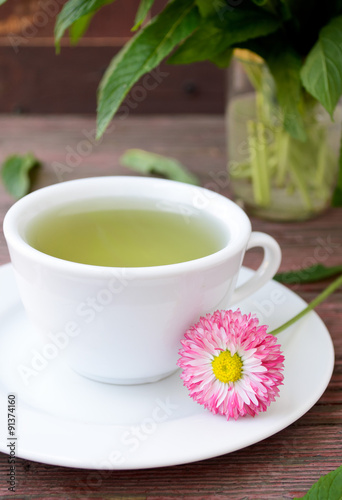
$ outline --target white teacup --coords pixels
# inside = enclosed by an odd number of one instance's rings
[[[133,384],[157,381],[175,371],[181,339],[188,328],[206,313],[237,303],[263,286],[277,272],[281,258],[280,247],[271,236],[258,232],[251,233],[251,224],[246,214],[234,203],[223,196],[203,188],[167,180],[135,177],[100,177],[75,180],[54,185],[33,192],[14,204],[5,216],[4,231],[24,307],[35,326],[46,336],[46,342],[53,342],[67,353],[70,365],[77,372],[92,379],[116,384]],[[169,265],[133,268],[113,268],[71,262],[50,256],[31,247],[26,240],[26,229],[41,212],[60,205],[68,205],[78,200],[90,202],[104,197],[116,197],[142,204],[146,201],[157,210],[174,210],[184,214],[200,210],[219,219],[227,241],[224,247],[215,253],[195,260]],[[253,277],[236,289],[237,279],[246,249],[261,246],[264,250],[263,261]]]

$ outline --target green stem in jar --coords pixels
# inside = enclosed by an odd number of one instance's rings
[[[286,176],[288,164],[288,154],[290,138],[289,134],[282,129],[277,129],[277,137],[275,147],[276,145],[276,151],[278,158],[278,166],[276,180],[276,185],[279,187],[283,187],[285,183]]]
[[[323,133],[319,138],[319,144],[317,160],[317,168],[315,182],[317,189],[322,190],[325,186],[325,180],[327,157],[327,149],[326,138]]]
[[[262,164],[262,155],[260,158],[260,147],[258,139],[258,135],[257,124],[252,120],[247,121],[248,140],[251,168],[253,191],[254,199],[257,204],[261,206],[267,206],[269,199],[268,178],[265,183],[265,170],[266,166]]]
[[[258,150],[259,170],[260,182],[262,187],[262,191],[263,201],[264,206],[268,206],[271,201],[270,186],[270,175],[268,165],[267,143],[264,124],[261,122],[256,123],[257,130]]]
[[[308,210],[312,210],[313,208],[312,202],[309,194],[307,184],[300,171],[301,167],[301,162],[295,161],[289,161],[288,166],[289,164],[289,169],[294,182],[301,196],[304,205]]]

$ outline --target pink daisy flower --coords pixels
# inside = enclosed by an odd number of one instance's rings
[[[215,414],[225,415],[228,421],[231,416],[236,420],[240,416],[250,415],[254,417],[260,412],[265,411],[270,404],[279,395],[279,388],[284,378],[282,373],[284,357],[281,352],[275,336],[266,333],[267,326],[259,326],[258,319],[250,315],[242,315],[240,311],[229,311],[217,311],[202,318],[185,333],[185,339],[181,341],[183,348],[179,350],[180,358],[177,363],[183,370],[181,376],[193,399]]]

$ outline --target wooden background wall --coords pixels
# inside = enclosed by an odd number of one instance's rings
[[[96,89],[104,71],[113,56],[131,35],[130,29],[132,25],[139,0],[119,0],[103,8],[96,14],[88,31],[77,47],[71,47],[67,38],[63,39],[61,55],[56,56],[54,47],[53,30],[56,15],[66,0],[8,0],[0,9],[0,113],[74,113],[83,114],[94,113],[96,109]],[[163,64],[145,83],[139,82],[133,90],[126,104],[129,108],[130,113],[223,113],[225,98],[225,72],[220,70],[210,63],[199,63],[187,66],[174,66]],[[152,14],[157,13],[166,2],[156,0]]]

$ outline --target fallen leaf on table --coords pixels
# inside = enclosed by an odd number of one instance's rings
[[[198,177],[187,170],[187,168],[175,159],[163,156],[155,153],[151,153],[140,149],[130,149],[123,154],[120,159],[121,164],[143,174],[159,174],[169,179],[190,184],[199,185]]]
[[[25,155],[12,155],[6,158],[2,165],[1,172],[2,181],[7,191],[17,199],[22,197],[29,192],[30,186],[29,172],[35,167],[40,165],[39,161],[33,154],[29,153]]]
[[[342,500],[342,465],[335,470],[320,478],[310,489],[307,494],[302,497],[293,499],[296,500]]]
[[[342,265],[334,266],[325,266],[322,264],[316,264],[305,268],[299,269],[294,271],[290,271],[276,274],[274,278],[277,281],[285,284],[304,283],[310,283],[326,279],[336,275],[342,273]]]

